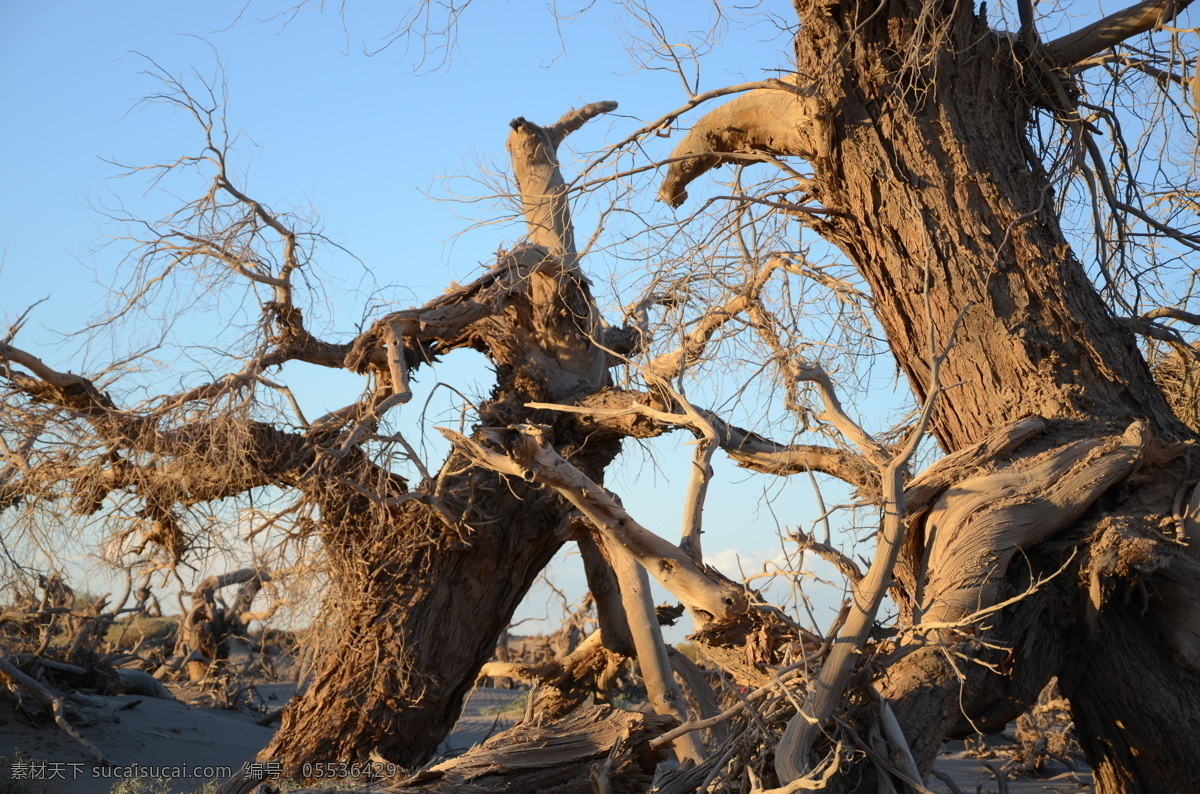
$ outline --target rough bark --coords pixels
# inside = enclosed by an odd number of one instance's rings
[[[808,160],[813,174],[797,187],[823,206],[799,214],[858,267],[894,355],[922,401],[936,388],[930,351],[954,338],[931,426],[944,449],[985,459],[955,459],[913,484],[895,591],[907,623],[877,687],[891,704],[924,769],[943,737],[973,726],[996,729],[1031,699],[1051,675],[1060,675],[1103,792],[1193,791],[1200,781],[1200,623],[1195,605],[1195,533],[1177,507],[1195,439],[1170,411],[1125,325],[1107,310],[1058,226],[1051,185],[1026,137],[1035,105],[1073,114],[1069,75],[1055,69],[1161,20],[1188,3],[1145,2],[1041,49],[1026,4],[1020,39],[996,34],[964,3],[869,3],[799,0],[795,78],[752,91],[704,117],[683,140],[661,191],[670,204],[685,200],[687,184],[715,165],[795,155]],[[117,452],[75,497],[85,509],[98,510],[110,491],[165,488],[145,506],[159,542],[181,557],[185,546],[171,509],[271,484],[295,485],[321,510],[321,534],[340,578],[334,604],[345,616],[338,643],[262,758],[286,761],[362,760],[366,751],[405,765],[425,760],[451,725],[468,687],[531,582],[565,537],[564,502],[550,490],[468,465],[461,452],[414,491],[355,449],[386,409],[410,399],[409,372],[430,357],[464,346],[484,352],[498,369],[497,390],[480,410],[473,445],[490,451],[514,424],[548,425],[555,459],[580,477],[544,480],[669,584],[675,585],[706,624],[695,639],[741,683],[763,683],[782,656],[804,654],[806,638],[747,606],[687,553],[645,533],[608,501],[598,484],[623,435],[652,434],[691,422],[657,400],[606,389],[608,356],[594,343],[605,331],[579,265],[556,149],[564,136],[611,105],[602,103],[572,112],[547,128],[517,119],[509,145],[531,241],[502,256],[492,272],[420,309],[388,315],[347,348],[322,344],[303,332],[286,277],[253,277],[274,289],[272,349],[235,376],[188,391],[164,410],[224,394],[286,360],[314,361],[376,376],[375,398],[298,435],[250,422],[236,423],[239,466],[196,470],[195,459],[228,448],[206,422],[164,434],[153,416],[131,417],[85,378],[56,371],[6,342],[0,344],[5,378],[29,399],[71,410]],[[706,434],[745,464],[776,471],[829,470],[866,489],[879,486],[857,460],[825,449],[777,446],[708,417]],[[679,351],[653,363],[669,374],[698,354],[722,319],[717,311]],[[291,272],[296,236],[221,177],[217,183],[286,239]],[[971,446],[1005,425],[1010,431],[995,450]],[[141,467],[120,456],[129,450],[168,461]],[[1038,416],[1035,440],[1011,423]],[[860,642],[869,632],[869,616],[852,627]],[[969,620],[972,611],[989,614],[987,626]]]
[[[817,195],[830,213],[812,226],[846,253],[869,284],[891,348],[921,398],[930,390],[929,327],[942,336],[963,316],[942,375],[943,382],[961,384],[940,397],[932,427],[945,448],[953,451],[980,439],[998,425],[1030,414],[1055,419],[1056,446],[1140,419],[1160,443],[1181,439],[1186,432],[1168,409],[1130,335],[1108,312],[1065,240],[1054,216],[1051,187],[1024,135],[1033,104],[1048,101],[1044,73],[1021,62],[1010,41],[990,33],[969,7],[893,6],[872,17],[850,5],[799,4],[803,26],[797,40],[797,71],[818,76],[816,134],[829,142],[828,154],[812,159]],[[927,654],[903,660],[891,674],[898,678],[917,668],[914,685],[890,694],[909,737],[936,735],[944,726],[945,716],[929,713],[932,701],[953,714],[963,697],[952,671],[929,669]],[[1121,765],[1128,778],[1144,782],[1117,789],[1102,771],[1100,791],[1183,791],[1195,762],[1186,755],[1124,755]],[[1071,661],[1066,668],[1078,674],[1077,700],[1098,705],[1116,658],[1130,657],[1129,638],[1116,631],[1096,639],[1108,653]],[[1094,746],[1150,745],[1155,739],[1078,708],[1080,732],[1093,736],[1092,761],[1104,765]],[[1157,717],[1182,731],[1176,741],[1200,747],[1194,704],[1185,699],[1166,703]],[[1162,502],[1129,493],[1107,508],[1140,516],[1162,510]],[[973,558],[955,561],[956,566],[985,565],[1004,549],[981,541]],[[1140,644],[1140,652],[1160,658],[1150,669],[1163,676],[1174,649]],[[1128,606],[1110,602],[1098,622],[1126,626]],[[1042,636],[1043,642],[1070,644],[1080,637]],[[918,759],[926,769],[934,747],[925,747]],[[1008,636],[1013,645],[1029,650],[1022,636]],[[891,43],[909,42],[900,52]]]
[[[411,768],[430,758],[457,718],[465,696],[531,584],[565,540],[564,505],[554,495],[471,465],[454,453],[433,480],[420,486],[426,499],[404,501],[383,519],[363,521],[381,508],[364,494],[353,494],[345,504],[323,505],[324,536],[341,580],[332,606],[347,616],[334,649],[324,660],[307,692],[284,713],[281,728],[259,759],[283,761],[289,769],[316,760],[363,760],[372,749],[386,760]],[[414,346],[412,328],[429,335],[439,321],[456,332],[436,337],[439,352],[460,345],[483,350],[497,367],[497,386],[491,400],[480,407],[476,437],[482,441],[497,429],[537,420],[552,426],[559,449],[598,480],[620,445],[615,435],[578,433],[571,417],[545,415],[527,407],[531,401],[567,401],[607,384],[606,354],[593,343],[598,315],[575,256],[573,238],[554,151],[563,136],[590,117],[610,109],[611,102],[585,107],[546,129],[519,118],[508,141],[522,191],[531,238],[538,242],[503,257],[494,272],[422,309],[379,320],[376,344],[395,338],[396,320],[403,316]],[[350,354],[365,368],[372,366],[370,332]],[[394,357],[377,369],[390,371],[398,366]]]
[[[367,548],[349,547],[340,563],[350,575],[332,607],[346,614],[346,622],[305,694],[284,713],[281,728],[259,758],[281,761],[291,768],[313,760],[363,760],[372,748],[389,761],[408,767],[419,765],[432,755],[452,726],[477,673],[531,584],[562,543],[555,533],[562,509],[545,496],[519,486],[509,493],[509,485],[475,471],[446,483],[452,493],[471,494],[487,511],[470,510],[462,537],[452,537],[431,509],[416,505]]]
[[[1063,87],[1069,77],[989,29],[968,4],[856,4],[801,0],[796,6],[802,22],[795,44],[810,137],[789,152],[809,160],[814,176],[801,187],[823,205],[821,214],[804,216],[811,227],[846,253],[870,286],[876,314],[892,350],[920,399],[933,389],[930,350],[957,328],[941,382],[957,384],[938,400],[932,428],[946,451],[962,450],[1002,425],[1030,415],[1051,420],[1046,435],[1017,457],[1071,455],[1076,445],[1142,421],[1152,449],[1190,437],[1156,386],[1130,332],[1109,313],[1058,227],[1051,185],[1025,135],[1035,104],[1068,112]],[[1193,634],[1193,617],[1140,619],[1139,605],[1111,598],[1082,615],[1088,599],[1045,586],[982,627],[967,629],[1012,648],[997,674],[955,670],[939,648],[904,647],[882,683],[924,769],[962,709],[995,729],[1056,672],[1071,679],[1070,694],[1101,791],[1181,791],[1195,788],[1196,754],[1182,748],[1200,746]],[[944,493],[958,513],[947,534],[961,533],[959,544],[925,534],[925,515],[910,516],[914,531],[898,592],[920,604],[920,586],[910,575],[935,576],[910,553],[925,547],[924,561],[942,560],[941,582],[948,594],[969,579],[963,594],[978,608],[990,608],[1024,574],[1004,566],[1018,549],[1028,554],[1032,576],[1045,578],[1064,562],[1064,553],[1038,555],[1034,546],[1059,530],[1096,556],[1097,497],[1124,543],[1151,547],[1165,562],[1153,571],[1125,569],[1114,586],[1147,593],[1151,612],[1191,602],[1194,585],[1164,581],[1162,570],[1179,570],[1187,554],[1156,529],[1171,517],[1171,497],[1183,476],[1181,463],[1151,450],[1140,466],[1157,468],[1157,481],[1139,489],[1119,482],[1131,475],[1128,465],[1108,480],[1070,484],[1046,470],[1044,486],[1066,486],[1079,509],[1057,510],[1063,520],[1039,536],[1015,513],[998,517],[997,531],[969,526],[970,498],[1004,505],[1003,471],[990,483],[963,483],[984,493]],[[772,139],[748,140],[735,121],[714,114],[698,123],[705,141],[715,134],[752,151],[772,151]],[[701,169],[672,166],[664,183],[673,198]],[[1143,681],[1152,704],[1130,697],[1115,705],[1110,692]],[[985,660],[988,655],[968,638],[956,650]],[[1165,694],[1178,685],[1186,694],[1173,699]],[[1080,576],[1078,560],[1063,575]],[[1088,654],[1067,652],[1086,642]],[[1052,622],[1063,630],[1038,632]],[[780,117],[793,111],[779,101]],[[961,618],[965,603],[949,610]]]

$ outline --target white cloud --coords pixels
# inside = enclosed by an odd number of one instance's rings
[[[705,563],[715,568],[731,578],[736,580],[741,578],[741,574],[749,575],[762,572],[764,564],[768,566],[768,570],[787,569],[788,563],[779,549],[744,550],[737,547],[733,547],[711,554],[705,555],[704,559]]]

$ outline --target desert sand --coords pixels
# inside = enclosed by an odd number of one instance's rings
[[[1,790],[36,794],[106,794],[111,791],[180,794],[195,791],[252,761],[255,754],[270,740],[273,730],[256,724],[259,715],[246,711],[206,708],[141,696],[90,698],[90,705],[79,709],[89,720],[78,728],[116,767],[99,766],[87,750],[52,724],[32,726],[10,711],[0,711],[0,752],[5,757],[0,772]],[[462,718],[442,749],[446,755],[455,755],[522,718],[523,692],[479,688],[472,693]],[[948,743],[935,769],[951,780],[963,794],[1001,794],[1002,789],[991,768],[1002,769],[1004,758],[980,759],[965,752],[961,743]],[[1007,778],[1005,784],[1011,794],[1074,794],[1091,791],[1091,776],[1084,767],[1076,772],[1052,761],[1044,778]],[[292,691],[282,684],[260,686],[259,693],[267,707],[281,706]],[[954,790],[935,777],[928,782],[931,791],[949,793]]]

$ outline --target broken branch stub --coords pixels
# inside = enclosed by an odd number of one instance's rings
[[[574,269],[576,253],[573,227],[565,182],[562,177],[557,158],[557,149],[565,137],[593,118],[617,109],[617,102],[603,101],[589,104],[570,111],[549,127],[543,127],[520,116],[511,122],[512,131],[506,145],[511,158],[526,220],[528,238],[534,245],[542,245],[550,252],[567,260],[567,270]]]
[[[536,310],[532,318],[542,344],[564,369],[586,378],[593,387],[602,386],[606,378],[606,356],[596,354],[593,341],[600,338],[603,324],[593,303],[576,299],[579,289],[565,289],[573,281],[587,284],[579,265],[567,189],[557,158],[557,148],[565,137],[591,119],[616,109],[616,102],[596,102],[568,112],[553,125],[546,128],[522,118],[513,119],[507,143],[525,217],[528,239],[533,245],[543,247],[557,263],[557,267],[536,269],[532,272],[530,290]]]
[[[658,194],[659,200],[677,208],[688,198],[686,187],[697,178],[713,168],[736,159],[736,155],[759,153],[781,156],[795,155],[811,160],[817,150],[812,139],[813,102],[796,84],[798,76],[791,76],[776,87],[755,89],[724,104],[705,115],[695,124],[671,154],[669,165]]]

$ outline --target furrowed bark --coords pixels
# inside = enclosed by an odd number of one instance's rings
[[[1061,449],[1064,456],[1089,437],[1107,437],[1141,421],[1148,449],[1192,437],[1168,408],[1128,330],[1109,312],[1059,229],[1051,185],[1025,137],[1035,102],[1072,112],[1036,78],[1038,58],[1062,64],[1161,21],[1160,4],[1145,3],[1086,30],[1076,55],[1066,51],[1076,43],[1051,42],[1048,55],[1015,55],[1010,41],[989,31],[968,6],[859,6],[800,0],[796,56],[807,108],[807,141],[783,153],[807,159],[814,175],[801,186],[828,211],[807,221],[816,232],[843,250],[870,287],[877,319],[920,401],[932,390],[927,328],[948,329],[963,317],[941,379],[956,386],[943,393],[933,414],[932,430],[946,451],[964,450],[1006,424],[1031,416],[1049,420],[1032,453]],[[955,670],[940,649],[916,649],[890,667],[883,689],[926,771],[943,736],[953,730],[960,704],[993,728],[1024,703],[1051,674],[1073,676],[1079,729],[1095,738],[1089,750],[1101,792],[1187,790],[1195,781],[1189,753],[1140,751],[1124,754],[1105,748],[1152,747],[1160,738],[1133,703],[1123,703],[1120,715],[1104,706],[1102,688],[1117,686],[1114,668],[1134,679],[1133,667],[1140,659],[1164,693],[1172,682],[1194,688],[1189,673],[1171,672],[1170,658],[1195,659],[1195,649],[1159,621],[1137,621],[1130,605],[1106,600],[1091,622],[1113,630],[1089,641],[1095,649],[1082,656],[1069,652],[1080,645],[1085,598],[1069,598],[1058,585],[1042,588],[977,629],[979,639],[1010,646],[1008,674],[984,673],[974,662]],[[1098,496],[1129,542],[1148,542],[1171,560],[1182,554],[1148,529],[1166,515],[1184,466],[1146,452],[1160,476],[1138,490],[1124,485],[1137,475],[1130,462],[1078,489],[1076,508],[1063,508],[1058,528],[1079,543],[1096,527]],[[980,530],[949,568],[1000,568],[1012,551],[1009,542]],[[1167,746],[1200,745],[1200,715],[1189,697],[1158,710],[1161,721],[1178,729]],[[1031,572],[1010,565],[1005,588],[1028,576],[1042,580],[1064,564],[1064,554],[1027,550]],[[903,559],[912,560],[913,544],[932,544],[918,513]],[[989,654],[973,641],[946,649],[985,660]],[[899,577],[911,598],[920,558]],[[679,197],[678,176],[669,172],[663,196]],[[704,136],[722,127],[712,115],[696,125]],[[1129,588],[1139,576],[1118,577]]]
[[[817,128],[836,142],[828,156],[811,160],[818,199],[833,212],[812,227],[847,253],[871,288],[877,317],[920,399],[932,389],[925,328],[949,329],[960,314],[964,318],[942,372],[943,382],[959,384],[940,396],[931,427],[946,450],[964,448],[1003,424],[1028,415],[1095,422],[1090,433],[1144,419],[1147,433],[1170,442],[1186,432],[1168,409],[1132,339],[1106,309],[1059,229],[1046,179],[1023,136],[1031,102],[1041,89],[1024,84],[1009,51],[963,6],[947,16],[939,34],[919,33],[914,19],[900,8],[867,20],[845,6],[827,14],[801,2],[805,24],[796,42],[799,72],[824,76],[817,84]],[[886,691],[909,740],[948,731],[944,715],[967,703],[968,713],[1006,702],[1015,710],[1026,693],[1016,675],[1007,681],[972,671],[965,684],[933,656],[917,652],[888,671],[892,680],[912,682]],[[887,49],[899,34],[920,48],[930,67],[914,79],[926,81],[932,96],[897,77],[906,72]],[[1035,647],[1026,640],[1035,624],[1005,639],[1038,668],[1038,658],[1066,659],[1064,651]],[[1088,721],[1078,728],[1117,743],[1128,741],[1109,725]],[[938,741],[913,748],[922,771],[928,770]],[[981,548],[970,564],[986,565],[1004,549]],[[1130,498],[1128,509],[1141,514],[1153,504]],[[1043,644],[1072,643],[1066,635],[1042,636]],[[1107,674],[1084,661],[1082,677]],[[1057,444],[1076,441],[1063,423]],[[988,686],[999,686],[1007,695],[982,696]],[[1187,713],[1175,712],[1179,724],[1190,725]]]

